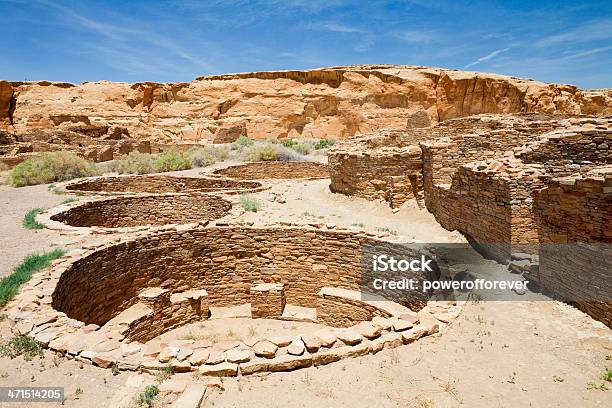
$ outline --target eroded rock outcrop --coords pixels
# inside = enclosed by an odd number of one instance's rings
[[[8,129],[19,134],[36,129],[49,129],[67,122],[101,126],[118,126],[126,128],[132,137],[164,143],[180,141],[221,140],[232,139],[242,132],[254,139],[296,137],[340,139],[380,129],[402,129],[428,126],[447,119],[482,113],[502,113],[533,112],[608,115],[612,114],[612,90],[582,91],[573,86],[549,84],[506,76],[423,67],[383,65],[334,67],[305,71],[258,72],[200,77],[189,83],[127,83],[102,81],[78,85],[46,82],[0,82],[0,129]]]

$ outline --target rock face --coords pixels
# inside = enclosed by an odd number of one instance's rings
[[[206,140],[230,141],[242,134],[254,139],[297,137],[340,139],[379,129],[402,129],[428,126],[450,118],[482,113],[538,112],[605,115],[612,114],[612,91],[582,91],[573,86],[550,84],[498,75],[446,70],[437,68],[386,65],[370,66],[332,67],[306,71],[259,72],[201,77],[189,83],[127,83],[103,81],[78,85],[46,82],[0,82],[0,128],[20,134],[36,129],[50,129],[64,124],[83,123],[127,128],[131,137],[165,143]]]

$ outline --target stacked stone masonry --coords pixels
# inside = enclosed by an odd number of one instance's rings
[[[84,192],[98,194],[107,194],[118,195],[128,193],[174,193],[194,191],[201,192],[235,192],[258,191],[264,188],[261,183],[253,181],[242,181],[229,179],[197,177],[187,177],[156,175],[146,175],[142,176],[115,176],[87,178],[67,183],[64,188],[70,192]]]
[[[306,179],[329,178],[329,173],[327,165],[321,163],[304,161],[300,162],[264,161],[227,167],[222,169],[215,170],[214,174],[234,179],[249,180],[278,179]]]
[[[185,224],[221,218],[228,214],[232,207],[231,202],[216,196],[196,193],[188,194],[169,194],[147,195],[125,196],[86,201],[82,203],[68,205],[63,211],[56,212],[48,218],[53,221],[57,221],[75,227],[93,227],[116,228],[134,227],[148,225]]]
[[[451,120],[433,127],[399,132],[381,132],[354,139],[352,148],[348,142],[337,144],[329,153],[331,190],[346,194],[385,200],[394,208],[409,198],[419,197],[394,188],[393,179],[400,172],[408,174],[408,169],[422,179],[424,201],[427,208],[441,225],[450,230],[458,230],[476,247],[491,258],[508,263],[513,253],[524,252],[538,254],[541,250],[539,245],[550,241],[542,236],[542,224],[552,222],[543,220],[534,203],[535,197],[542,191],[546,192],[555,177],[588,175],[590,180],[593,172],[603,172],[612,161],[612,118],[539,115],[487,115]],[[611,210],[608,187],[597,194],[582,196],[579,205],[569,192],[556,202],[557,213],[572,212],[556,221],[572,220],[574,232],[567,242],[608,242],[609,237],[595,232],[608,228]],[[609,271],[601,274],[592,266],[587,287],[595,288],[604,300],[612,294],[605,282],[611,282]],[[587,312],[609,324],[609,318],[603,317],[608,303],[589,304]],[[548,269],[556,281],[566,278],[567,268]],[[419,153],[409,158],[400,156],[415,142],[419,143]],[[553,292],[563,293],[563,288],[548,284]],[[594,293],[587,290],[582,298],[595,299]],[[542,193],[540,201],[550,197]],[[537,280],[538,273],[530,275]],[[576,212],[583,213],[578,219]],[[578,283],[569,278],[567,282]]]
[[[359,269],[358,262],[351,264],[361,242],[383,239],[371,234],[293,225],[257,227],[236,224],[227,226],[178,227],[169,231],[147,231],[115,243],[104,244],[72,253],[54,262],[52,268],[37,273],[8,306],[7,317],[17,332],[31,335],[46,347],[82,361],[108,368],[115,364],[121,369],[151,371],[163,370],[169,363],[177,372],[198,371],[200,375],[231,376],[290,370],[327,364],[346,358],[353,358],[410,343],[424,336],[436,333],[440,327],[458,315],[461,305],[454,301],[427,301],[418,313],[390,301],[384,301],[376,308],[374,302],[361,302],[361,307],[370,311],[364,315],[356,313],[348,323],[345,316],[327,323],[337,327],[324,327],[312,334],[248,339],[240,341],[179,340],[167,343],[157,338],[160,334],[189,322],[206,320],[213,306],[244,304],[263,293],[269,294],[262,303],[278,304],[285,301],[317,308],[335,308],[334,304],[320,300],[334,298],[340,303],[359,309]],[[307,240],[310,248],[308,257],[301,256]],[[341,305],[339,311],[331,311],[330,316],[343,314]],[[341,287],[321,287],[323,282]]]
[[[612,327],[612,283],[610,268],[612,264],[612,167],[605,166],[582,175],[575,175],[554,179],[543,189],[536,191],[534,207],[538,221],[538,233],[540,244],[539,268],[537,279],[544,287],[570,301],[592,316]]]

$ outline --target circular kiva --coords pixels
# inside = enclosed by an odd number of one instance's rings
[[[264,161],[232,166],[214,171],[215,174],[235,179],[252,180],[275,179],[312,179],[329,178],[329,173],[327,165],[318,162],[298,161],[291,162],[273,161]]]
[[[173,224],[185,224],[218,219],[228,215],[232,207],[231,203],[219,197],[200,193],[180,194],[170,194],[123,196],[91,200],[80,203],[68,203],[49,210],[40,215],[40,222],[51,229],[71,229],[66,227],[76,227],[80,230],[84,227],[99,227],[105,229],[110,229]]]
[[[217,192],[230,193],[259,191],[264,189],[261,183],[250,181],[241,181],[229,179],[156,175],[128,175],[124,176],[93,177],[72,182],[65,185],[65,189],[71,192],[82,192],[100,194],[147,193],[163,193],[197,191],[202,192]]]
[[[364,245],[390,243],[381,237],[361,232],[290,225],[284,226],[252,226],[240,224],[211,226],[178,227],[162,232],[151,232],[131,237],[124,241],[81,250],[55,263],[52,269],[37,274],[16,297],[14,308],[8,311],[8,316],[21,331],[29,334],[48,348],[106,367],[116,364],[120,369],[159,370],[170,364],[178,371],[198,371],[203,375],[232,376],[274,371],[285,371],[375,353],[385,348],[397,347],[438,331],[438,326],[459,312],[452,302],[433,307],[425,294],[417,291],[412,309],[391,300],[367,300],[359,290],[362,277],[361,252]],[[310,321],[324,325],[318,332],[301,334],[288,339],[271,336],[232,342],[210,338],[196,341],[184,341],[178,348],[159,341],[158,336],[184,325],[227,316],[238,309],[249,318]],[[432,279],[422,275],[414,276],[419,279]]]

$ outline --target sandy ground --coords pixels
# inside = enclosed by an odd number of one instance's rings
[[[28,230],[22,227],[23,218],[27,212],[35,208],[48,208],[58,205],[68,197],[59,195],[49,190],[48,185],[43,185],[14,188],[0,184],[0,276],[10,274],[15,266],[28,254],[38,252],[47,252],[72,240],[67,237],[62,237],[52,231],[44,229],[40,230]]]
[[[291,372],[223,380],[223,389],[208,390],[203,406],[213,407],[373,407],[607,407],[612,405],[612,390],[603,390],[601,386],[612,388],[612,384],[600,380],[604,369],[612,367],[612,331],[574,308],[552,300],[524,300],[545,298],[537,295],[518,297],[516,301],[481,301],[468,303],[459,318],[438,335],[390,351],[320,367]],[[375,231],[385,227],[412,239],[427,242],[462,242],[461,237],[440,227],[429,213],[415,206],[407,206],[394,214],[386,205],[329,193],[327,180],[278,182],[273,185],[272,192],[280,194],[287,200],[284,204],[268,201],[270,190],[254,194],[263,204],[260,212],[242,214],[241,219],[259,222],[291,221],[332,223]],[[46,351],[44,358],[26,362],[20,357],[13,360],[0,357],[0,386],[58,385],[66,387],[66,407],[110,407],[129,375],[125,372],[114,377],[110,371],[55,357]],[[49,192],[45,185],[18,189],[1,186],[0,190],[1,236],[2,254],[0,265],[2,273],[10,271],[27,253],[77,241],[53,231],[29,231],[21,228],[22,217],[30,208],[53,206],[66,198]],[[250,318],[248,322],[217,326],[219,337],[231,327],[235,336],[250,332]],[[505,274],[504,268],[486,261],[482,266],[491,273]],[[175,374],[173,377],[201,381],[191,374]],[[4,339],[9,336],[5,325],[0,325]],[[273,330],[274,326],[262,326],[258,330]],[[0,407],[27,406],[0,403]],[[194,175],[200,170],[191,170],[183,173]],[[76,388],[83,390],[75,400]],[[186,334],[177,330],[176,337]],[[206,330],[216,330],[214,325]]]

